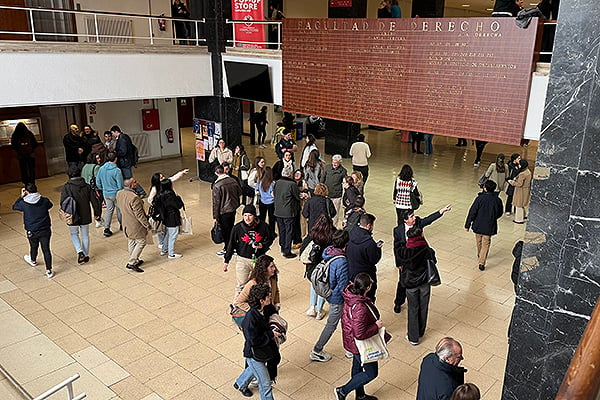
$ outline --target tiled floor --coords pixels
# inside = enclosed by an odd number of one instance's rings
[[[233,272],[222,273],[222,260],[214,254],[219,248],[210,241],[209,230],[212,222],[209,183],[183,180],[174,184],[194,222],[194,236],[180,236],[175,247],[185,257],[173,261],[160,256],[154,243],[143,251],[145,274],[126,271],[127,243],[121,232],[104,239],[101,229],[91,228],[91,263],[79,267],[67,230],[57,216],[58,191],[65,180],[64,175],[38,180],[39,191],[54,201],[52,246],[56,275],[51,281],[44,277],[42,257],[38,267],[31,268],[21,259],[28,250],[20,215],[10,209],[19,192],[20,184],[3,185],[0,191],[0,363],[34,396],[77,372],[83,377],[75,383],[76,393],[86,391],[90,399],[239,399],[241,395],[232,388],[233,379],[241,372],[243,338],[227,314],[235,279]],[[494,237],[487,270],[478,271],[473,234],[463,230],[467,210],[478,190],[476,181],[498,152],[521,152],[531,163],[537,149],[488,144],[481,168],[473,168],[474,147],[456,148],[454,138],[435,137],[433,156],[416,155],[391,131],[365,131],[373,152],[370,177],[366,189],[366,209],[377,216],[374,237],[385,241],[384,256],[378,267],[379,281],[378,302],[385,324],[395,337],[390,346],[391,358],[380,365],[380,376],[366,388],[381,399],[414,399],[420,362],[442,336],[451,335],[463,343],[467,381],[478,384],[486,400],[500,399],[507,344],[506,331],[513,303],[513,293],[510,275],[512,245],[523,236],[524,226],[513,224],[511,217],[502,217],[498,236]],[[396,315],[391,308],[398,274],[393,264],[392,233],[396,218],[391,201],[393,180],[404,162],[412,165],[426,204],[417,213],[423,216],[451,202],[453,210],[424,231],[428,240],[437,251],[443,284],[433,289],[427,333],[419,346],[414,347],[405,342],[406,312]],[[312,362],[307,357],[325,322],[305,317],[308,298],[308,282],[302,278],[304,268],[297,259],[288,260],[280,256],[277,246],[271,251],[281,272],[282,315],[289,321],[291,331],[282,349],[283,360],[275,390],[276,399],[332,399],[332,386],[343,383],[349,378],[350,362],[344,358],[339,329],[325,349],[335,356],[328,364]],[[145,163],[133,172],[147,189],[151,173],[159,170],[168,175],[186,166],[195,171],[191,131],[184,130],[184,157]],[[5,379],[0,380],[1,399],[20,398]],[[263,154],[271,165],[276,157],[270,149],[260,150],[248,145],[249,154]],[[64,398],[64,392],[51,398]]]

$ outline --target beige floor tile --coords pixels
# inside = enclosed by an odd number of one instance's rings
[[[110,360],[93,368],[90,371],[93,375],[97,377],[101,382],[108,386],[110,386],[130,376],[130,373],[125,370],[115,362]]]
[[[4,280],[0,281],[0,294],[6,293],[14,290],[17,289],[17,285],[16,287],[11,281],[7,280]]]
[[[124,400],[137,400],[142,399],[148,396],[152,393],[152,389],[141,383],[135,376],[130,376],[110,386],[111,390]]]
[[[170,356],[169,358],[188,371],[193,372],[212,361],[220,357],[221,355],[206,345],[200,343],[196,343],[189,347]]]
[[[83,303],[83,300],[79,297],[71,293],[66,294],[45,302],[44,303],[44,307],[54,313],[57,313],[68,309]]]
[[[169,358],[159,352],[155,351],[133,362],[126,365],[126,369],[140,381],[140,382],[145,383],[176,366],[177,364]]]
[[[142,340],[148,343],[168,334],[174,331],[175,327],[172,325],[167,323],[163,320],[159,318],[155,318],[149,321],[130,329],[130,332]]]
[[[100,365],[109,361],[108,357],[94,346],[90,346],[80,351],[71,355],[76,361],[87,369],[90,370]]]
[[[197,340],[190,336],[180,331],[176,330],[154,341],[150,342],[150,345],[159,351],[166,356],[170,356],[198,342]]]
[[[195,311],[193,308],[180,302],[175,302],[166,305],[158,309],[153,311],[153,314],[162,319],[170,323],[174,321]]]
[[[0,380],[0,398],[4,400],[23,400],[23,395],[15,388],[13,384],[6,379],[2,377]]]
[[[159,395],[155,393],[152,393],[147,396],[140,400],[164,400]],[[182,393],[182,395],[186,394],[187,390],[186,392]],[[187,397],[185,398],[189,398],[191,397]]]
[[[110,299],[111,300],[98,306],[96,308],[109,317],[114,319],[126,313],[139,308],[139,306],[134,302],[122,296],[118,296],[118,297]]]
[[[61,321],[55,321],[40,328],[43,334],[47,336],[49,339],[54,340],[74,333],[74,330],[72,329],[66,324]]]
[[[0,298],[7,303],[14,307],[14,305],[20,302],[27,300],[31,300],[31,297],[26,293],[20,289],[16,289],[10,290],[0,294]],[[9,280],[4,282],[10,282]]]
[[[221,357],[210,362],[193,372],[194,375],[213,388],[216,389],[225,384],[232,385],[234,380],[243,372],[243,360],[240,366],[225,358]],[[240,359],[242,359],[241,352],[240,354]]]
[[[102,314],[98,314],[89,318],[73,324],[71,325],[72,329],[78,333],[85,338],[92,336],[109,328],[116,325],[115,322],[108,317]]]
[[[41,332],[22,316],[18,313],[12,310],[8,310],[0,313],[0,325],[2,328],[2,333],[0,336],[0,348],[3,348],[39,334]]]
[[[37,312],[44,310],[44,307],[36,301],[30,298],[29,299],[10,305],[22,315],[27,316]]]
[[[62,349],[69,354],[72,354],[90,346],[90,343],[78,334],[76,333],[71,334],[54,340],[54,343],[58,345]]]
[[[87,340],[100,350],[104,352],[124,343],[136,337],[131,333],[118,325],[114,326],[87,338]]]
[[[151,320],[156,319],[154,315],[149,312],[138,307],[129,311],[119,315],[113,318],[113,320],[126,329],[130,330]]]
[[[106,354],[110,358],[120,364],[125,366],[153,352],[154,350],[151,346],[136,338],[107,351]]]
[[[53,314],[47,310],[41,310],[27,316],[27,320],[28,320],[38,328],[40,328],[50,323],[58,321],[58,318]]]
[[[204,383],[200,381],[200,383],[183,392],[177,396],[172,399],[175,400],[198,399],[206,399],[223,400],[229,398],[224,396],[220,393]],[[281,397],[277,397],[278,400]]]
[[[74,363],[73,359],[44,335],[39,334],[0,349],[0,364],[21,384],[25,384],[68,365]],[[19,357],[13,355],[18,353]]]
[[[183,317],[172,322],[171,324],[175,327],[183,332],[188,334],[192,334],[205,328],[211,325],[214,319],[198,311],[194,311],[189,314]]]
[[[56,316],[65,323],[71,325],[82,321],[100,313],[97,309],[86,303],[82,303],[77,305],[66,310],[60,311],[55,313]]]
[[[159,309],[177,300],[173,298],[173,297],[165,293],[160,291],[156,291],[156,292],[150,295],[136,300],[137,303],[146,309],[151,311]]]
[[[380,369],[380,376],[384,382],[388,382],[398,388],[405,390],[407,389],[416,382],[418,378],[419,370],[397,359],[389,359]]]
[[[190,373],[180,367],[176,366],[148,382],[147,385],[153,389],[158,394],[165,399],[170,399],[200,383],[199,379]]]

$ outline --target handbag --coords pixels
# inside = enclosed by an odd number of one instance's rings
[[[437,268],[436,263],[433,259],[429,258],[426,261],[427,266],[426,264],[427,283],[432,286],[437,286],[441,284],[441,280],[438,269]]]
[[[286,335],[288,328],[288,322],[282,317],[276,313],[269,316],[269,325],[272,331],[280,333],[280,336],[274,336],[274,340],[278,347],[285,342],[287,338]]]
[[[487,171],[483,173],[478,182],[478,186],[481,188],[483,188],[484,184],[488,181],[489,177],[486,175]]]
[[[230,305],[230,314],[234,322],[238,327],[241,331],[242,327],[242,322],[244,319],[246,315],[246,311],[242,309],[231,304]]]
[[[363,364],[374,362],[388,358],[389,354],[385,340],[385,336],[386,332],[385,327],[381,326],[379,329],[377,334],[367,339],[360,339],[354,338],[361,359],[361,363]],[[375,318],[377,318],[371,307],[367,306]]]
[[[309,243],[300,254],[300,261],[305,264],[311,263],[312,262],[310,256],[313,250],[314,242],[311,240]]]
[[[181,211],[181,221],[180,232],[178,232],[182,235],[193,235],[192,218],[188,216],[184,208]]]
[[[416,186],[410,193],[410,197],[411,207],[413,210],[417,210],[423,202],[422,201],[421,195],[418,190]]]
[[[216,244],[219,244],[224,243],[224,239],[222,231],[220,226],[218,222],[216,222],[211,230],[211,237],[212,241]]]

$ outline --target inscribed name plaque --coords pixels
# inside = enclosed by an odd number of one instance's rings
[[[518,144],[523,133],[532,73],[537,21],[533,20],[528,29],[518,28],[512,18],[377,19],[288,19],[283,20],[283,104],[286,111],[393,128],[512,144]]]

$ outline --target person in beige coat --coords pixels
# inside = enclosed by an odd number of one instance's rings
[[[138,272],[144,272],[140,267],[144,262],[139,258],[146,244],[147,233],[152,230],[145,212],[142,199],[137,195],[135,190],[139,185],[134,177],[124,180],[124,189],[118,191],[116,197],[117,205],[122,213],[122,219],[123,231],[128,240],[129,259],[126,268]]]
[[[528,162],[522,159],[520,162],[520,173],[512,180],[507,181],[509,184],[515,187],[513,198],[513,204],[515,207],[515,219],[512,221],[519,224],[524,224],[526,217],[526,208],[529,206],[531,194],[531,186],[532,174],[528,167]]]

